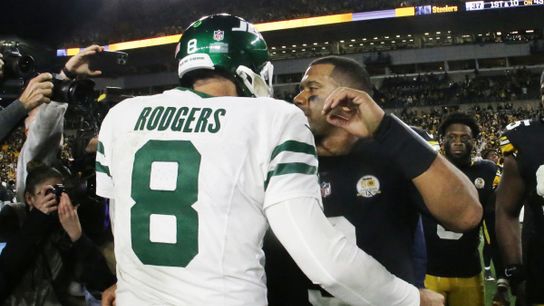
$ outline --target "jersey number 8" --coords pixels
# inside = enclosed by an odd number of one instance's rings
[[[189,263],[198,253],[198,215],[192,206],[198,200],[198,177],[201,159],[201,155],[190,141],[170,141],[150,140],[136,152],[133,166],[131,198],[136,202],[131,209],[131,227],[132,247],[137,257],[145,264],[163,266],[186,267]],[[175,231],[176,234],[159,232],[152,235],[152,220],[170,220],[168,231]],[[156,169],[170,169],[170,176]],[[160,241],[165,235],[171,237],[166,241]],[[160,179],[164,180],[166,175],[168,182],[160,183]],[[154,224],[160,227],[165,224]]]

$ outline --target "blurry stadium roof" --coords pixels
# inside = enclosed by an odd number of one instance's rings
[[[269,43],[280,42],[289,44],[300,42],[301,37],[307,40],[339,39],[343,37],[354,37],[363,35],[381,35],[393,32],[400,34],[416,33],[426,31],[455,30],[470,32],[474,31],[481,32],[501,30],[506,31],[521,28],[538,28],[544,26],[544,19],[540,17],[544,12],[544,0],[528,0],[526,1],[495,1],[491,2],[479,1],[467,1],[464,7],[457,5],[426,5],[376,11],[339,14],[262,23],[256,24],[257,29],[262,32]],[[105,46],[109,50],[125,50],[164,45],[178,43],[181,34],[158,37],[110,44]],[[57,49],[57,56],[76,55],[81,48]],[[412,18],[397,18],[399,17],[414,17]],[[507,3],[518,3],[513,5]]]

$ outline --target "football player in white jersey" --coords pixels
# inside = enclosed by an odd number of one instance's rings
[[[112,199],[111,213],[115,242],[118,281],[115,301],[116,305],[267,305],[262,245],[263,236],[269,225],[297,263],[311,280],[352,305],[443,305],[442,297],[428,291],[421,291],[391,274],[329,224],[322,211],[317,175],[317,162],[315,145],[304,114],[292,104],[270,98],[272,70],[265,41],[252,25],[240,18],[223,14],[205,17],[195,22],[183,33],[176,55],[179,62],[179,76],[182,87],[156,95],[125,100],[110,110],[101,127],[97,152],[97,194]],[[381,118],[378,114],[367,127],[370,136]],[[366,108],[380,108],[368,100]]]

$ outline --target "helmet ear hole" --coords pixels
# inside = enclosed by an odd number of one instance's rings
[[[254,80],[252,76],[250,75],[246,75],[246,77],[249,83],[253,84],[254,82]]]

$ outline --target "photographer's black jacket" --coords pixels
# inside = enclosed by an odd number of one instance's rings
[[[60,226],[56,215],[46,215],[35,209],[28,212],[23,204],[5,205],[0,212],[0,239],[7,242],[6,246],[0,256],[0,304],[6,305],[29,304],[42,304],[46,301],[55,303],[64,304],[67,287],[72,280],[76,279],[85,284],[90,291],[102,291],[117,281],[114,275],[110,272],[102,255],[90,240],[84,234],[76,243],[71,243],[69,238]]]
[[[27,115],[27,111],[23,105],[19,100],[15,100],[5,108],[0,111],[0,141],[2,141],[5,137],[9,135],[14,127]]]

